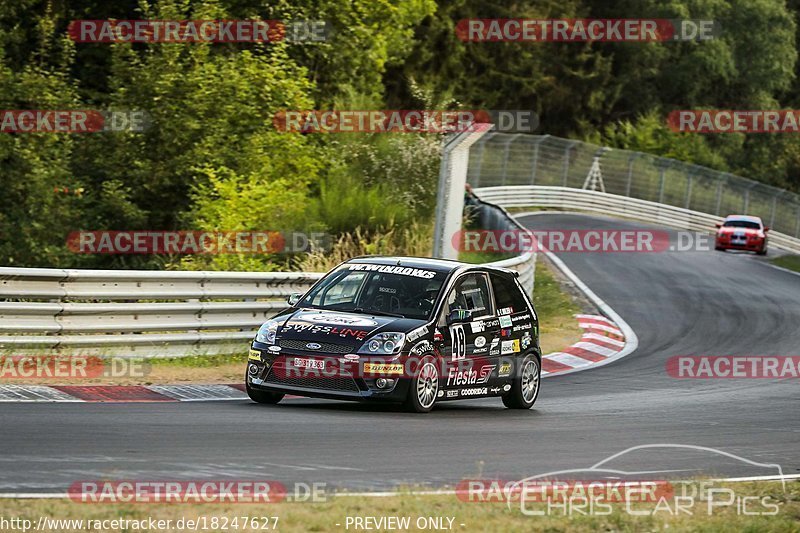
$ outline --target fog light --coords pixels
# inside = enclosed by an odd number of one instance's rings
[[[255,375],[258,373],[259,369],[258,365],[254,364],[250,363],[252,364],[249,364],[248,371],[250,375]]]
[[[381,389],[388,388],[392,387],[394,385],[395,381],[394,379],[378,378],[375,382],[376,387]]]

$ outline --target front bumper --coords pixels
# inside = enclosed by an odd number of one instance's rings
[[[290,365],[287,360],[294,357],[309,357],[308,353],[293,353],[283,350],[278,354],[262,349],[267,347],[254,343],[250,353],[261,352],[261,361],[250,359],[246,376],[248,386],[253,389],[302,396],[344,400],[402,402],[406,399],[410,379],[388,375],[384,377],[396,380],[394,385],[383,390],[375,388],[375,378],[366,378],[338,369],[334,375],[306,375]],[[253,375],[249,370],[251,364],[256,364],[260,369]],[[321,359],[335,360],[339,357],[329,356]]]

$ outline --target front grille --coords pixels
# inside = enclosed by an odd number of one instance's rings
[[[343,345],[330,343],[323,343],[319,342],[316,344],[320,344],[320,348],[313,350],[306,347],[306,345],[316,341],[306,340],[295,340],[285,339],[279,341],[279,346],[286,349],[316,353],[327,354],[346,354],[352,352],[353,348],[347,345]]]
[[[309,377],[281,376],[270,373],[265,382],[267,384],[271,384],[283,386],[330,391],[345,392],[360,392],[353,379],[348,377]]]

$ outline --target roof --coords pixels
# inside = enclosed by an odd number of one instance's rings
[[[725,220],[740,220],[747,221],[758,222],[760,223],[762,221],[760,217],[755,216],[741,215],[728,215]]]
[[[494,270],[508,272],[507,269],[488,267],[485,265],[471,264],[458,261],[432,258],[394,256],[390,257],[382,256],[365,256],[355,258],[345,262],[347,263],[370,264],[404,266],[418,268],[424,268],[440,272],[451,272],[460,268],[464,268],[477,267]]]

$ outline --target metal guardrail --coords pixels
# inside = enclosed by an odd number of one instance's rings
[[[640,220],[677,229],[700,232],[712,232],[715,228],[715,224],[722,221],[722,217],[649,201],[596,191],[562,187],[540,186],[502,186],[473,189],[482,198],[507,208],[530,207],[541,207],[571,211],[577,210]],[[770,245],[800,254],[800,239],[772,230],[769,234]]]
[[[305,291],[325,274],[275,272],[263,273],[231,272],[73,270],[0,267],[0,355],[79,353],[83,355],[158,357],[242,352],[259,326],[275,312],[285,307],[286,297],[292,293]],[[522,285],[532,287],[535,255],[527,253],[492,265],[519,270]]]
[[[543,135],[506,134],[490,132],[478,140],[470,149],[467,179],[471,187],[525,186],[565,187],[575,189],[587,188],[633,199],[680,208],[687,211],[720,217],[732,214],[759,215],[766,225],[786,236],[800,238],[800,197],[795,193],[731,174],[650,154],[598,146],[589,143]],[[596,170],[598,179],[588,179],[591,170]]]

